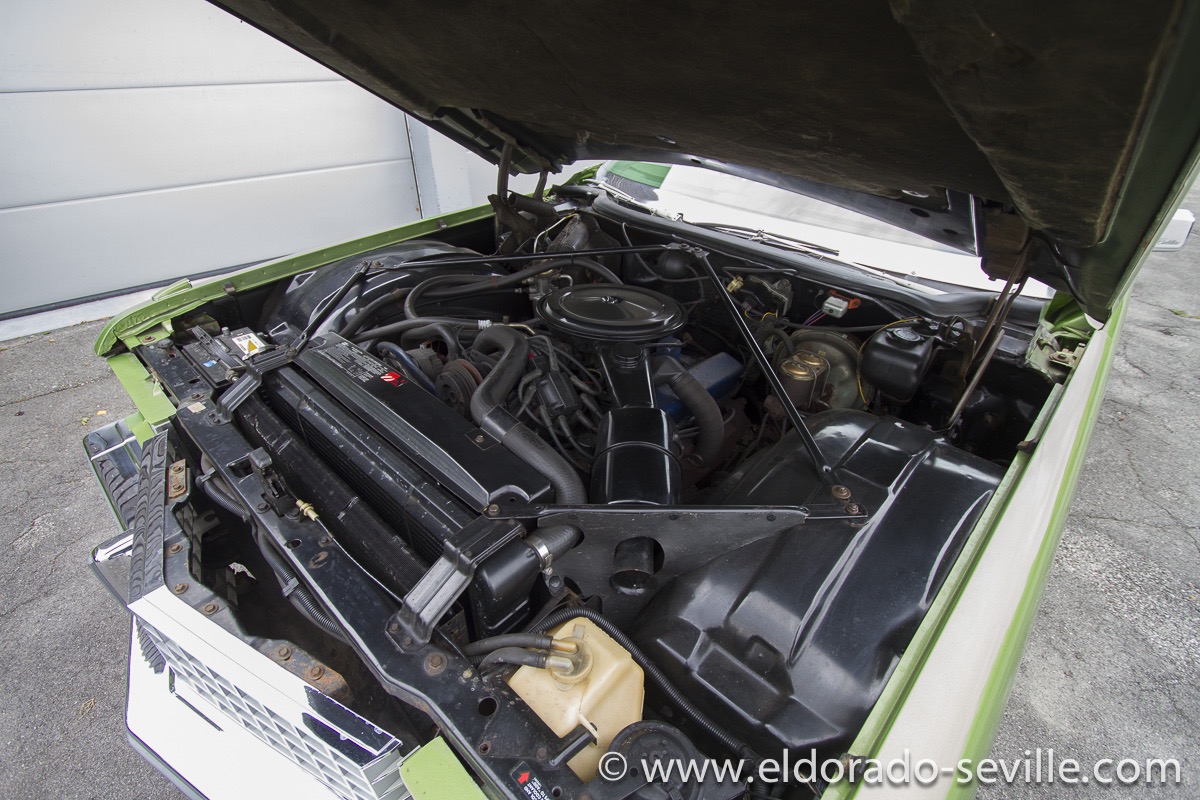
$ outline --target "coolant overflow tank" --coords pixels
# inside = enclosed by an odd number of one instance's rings
[[[510,686],[558,736],[565,736],[581,724],[593,732],[596,741],[571,759],[567,764],[581,780],[588,781],[596,776],[600,757],[608,748],[616,734],[629,725],[642,719],[644,692],[644,673],[625,649],[592,622],[582,617],[564,623],[552,632],[553,638],[574,644],[577,649],[571,669],[522,666],[507,680]]]

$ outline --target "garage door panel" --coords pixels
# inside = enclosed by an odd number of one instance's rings
[[[0,272],[7,286],[0,300],[0,314],[57,302],[66,297],[82,297],[212,271],[312,249],[404,224],[420,217],[411,161],[398,161],[325,170],[0,211]]]
[[[334,73],[203,0],[39,0],[35,2],[0,2],[0,31],[21,32],[17,35],[0,36],[0,92],[258,82],[333,79]]]
[[[182,87],[156,89],[0,94],[0,151],[9,155],[0,161],[0,208],[5,208],[371,162],[411,158],[403,113],[346,81],[328,82]]]

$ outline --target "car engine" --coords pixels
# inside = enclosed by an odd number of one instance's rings
[[[707,752],[777,754],[781,749],[839,755],[848,747],[898,662],[1056,379],[1025,358],[1036,342],[1038,306],[1008,295],[978,299],[976,312],[938,313],[765,262],[735,245],[685,241],[578,209],[540,206],[521,216],[533,227],[492,254],[489,229],[405,242],[334,263],[191,312],[143,356],[182,409],[173,436],[200,476],[184,519],[196,576],[236,599],[246,626],[273,629],[261,593],[307,626],[317,652],[336,653],[359,700],[387,705],[358,654],[364,634],[346,632],[344,608],[305,589],[282,547],[254,520],[267,513],[296,525],[319,523],[397,610],[387,630],[402,653],[434,646],[472,663],[489,686],[556,661],[545,634],[572,620],[590,620],[645,672],[645,708],[635,717]],[[251,474],[266,488],[257,509],[248,509],[235,488]],[[227,566],[237,560],[250,568],[261,588],[232,587]],[[421,703],[410,703],[394,722],[423,730]],[[244,437],[245,447],[215,452],[216,430]],[[615,732],[584,731],[583,747],[608,748]],[[694,788],[697,796],[733,796],[732,789]]]

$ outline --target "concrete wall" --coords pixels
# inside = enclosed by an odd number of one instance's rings
[[[378,99],[202,0],[0,0],[0,281],[0,316],[261,261],[386,229],[421,217],[482,202],[495,181],[495,168]]]

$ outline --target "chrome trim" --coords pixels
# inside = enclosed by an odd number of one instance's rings
[[[163,657],[174,682],[174,694],[223,731],[235,726],[250,734],[327,786],[336,796],[356,800],[399,800],[410,796],[399,775],[399,764],[414,749],[316,690],[231,633],[194,610],[163,585],[135,600],[130,608]]]
[[[184,781],[209,797],[245,797],[250,783],[263,789],[251,795],[276,796],[294,788],[304,797],[335,797],[347,800],[403,800],[410,796],[400,776],[399,765],[416,748],[367,721],[270,659],[236,632],[236,622],[223,618],[225,627],[178,596],[168,585],[186,577],[187,551],[181,549],[167,560],[165,540],[186,541],[178,522],[164,505],[169,448],[162,433],[139,448],[114,425],[85,440],[85,448],[98,453],[92,464],[125,530],[93,550],[93,569],[133,613],[127,718],[130,734]],[[214,595],[199,584],[192,585],[187,598],[217,608]],[[123,499],[129,520],[123,520],[113,493]],[[235,763],[242,765],[235,780],[228,777]]]

